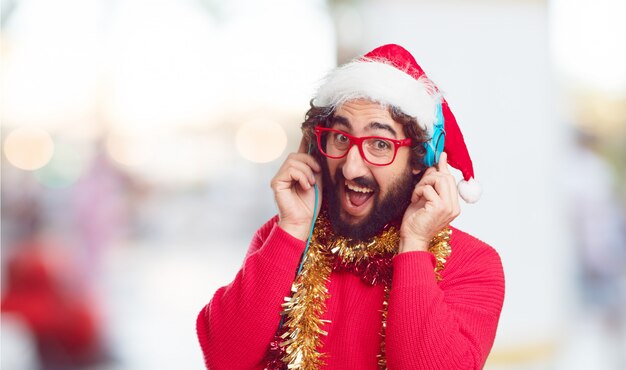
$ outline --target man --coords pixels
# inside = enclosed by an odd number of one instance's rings
[[[482,369],[494,339],[504,295],[504,279],[500,259],[493,248],[448,224],[459,215],[458,193],[467,201],[476,201],[479,193],[464,141],[448,105],[408,51],[397,45],[385,45],[332,72],[317,92],[302,128],[304,136],[298,152],[290,154],[271,182],[279,214],[256,232],[242,267],[232,283],[218,290],[198,317],[197,331],[208,369]],[[463,172],[465,180],[457,187],[448,167],[448,161]]]

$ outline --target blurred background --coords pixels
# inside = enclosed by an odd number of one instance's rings
[[[229,283],[239,268],[254,230],[276,212],[269,183],[287,153],[296,149],[300,138],[299,127],[316,86],[329,69],[386,42],[407,47],[446,95],[464,133],[484,194],[478,205],[464,205],[455,225],[490,243],[500,252],[506,273],[507,292],[496,341],[485,369],[626,369],[626,85],[626,2],[619,0],[440,0],[436,1],[368,0],[1,0],[0,67],[2,274],[1,368],[9,370],[90,369],[204,369],[195,331],[195,317],[219,286]]]

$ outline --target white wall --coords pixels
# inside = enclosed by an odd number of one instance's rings
[[[547,5],[542,2],[446,1],[419,2],[373,2],[360,9],[362,44],[356,47],[366,51],[385,43],[398,43],[410,50],[429,76],[442,88],[463,132],[474,163],[476,177],[483,183],[484,195],[476,205],[465,205],[455,225],[494,245],[502,257],[506,278],[506,296],[494,353],[555,344],[562,329],[573,284],[567,281],[570,254],[558,201],[560,155],[563,151],[565,126],[556,120],[549,50]]]

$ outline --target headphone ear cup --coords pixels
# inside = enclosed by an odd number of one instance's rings
[[[434,160],[435,154],[432,148],[431,141],[427,141],[429,142],[424,143],[424,148],[425,146],[426,152],[423,161],[426,166],[430,167],[434,165]]]
[[[438,162],[440,155],[444,150],[445,138],[445,132],[444,119],[442,111],[442,104],[437,104],[436,120],[433,127],[433,134],[429,141],[427,141],[424,145],[426,149],[426,153],[424,157],[424,164],[428,167],[434,166]]]
[[[437,163],[439,162],[439,158],[441,154],[444,150],[445,136],[445,132],[440,130],[435,141],[434,150],[435,148],[434,162]]]
[[[423,144],[426,150],[426,153],[424,157],[424,164],[428,167],[434,166],[438,161],[441,154],[444,150],[445,138],[445,132],[441,130],[437,129],[432,138],[427,142]]]

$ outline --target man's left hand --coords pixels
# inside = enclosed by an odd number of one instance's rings
[[[413,251],[428,251],[430,240],[460,214],[459,199],[455,178],[450,173],[447,162],[447,155],[444,151],[440,156],[438,167],[432,167],[428,168],[421,179],[415,187],[412,194],[411,203],[404,214],[400,231],[399,253]]]

